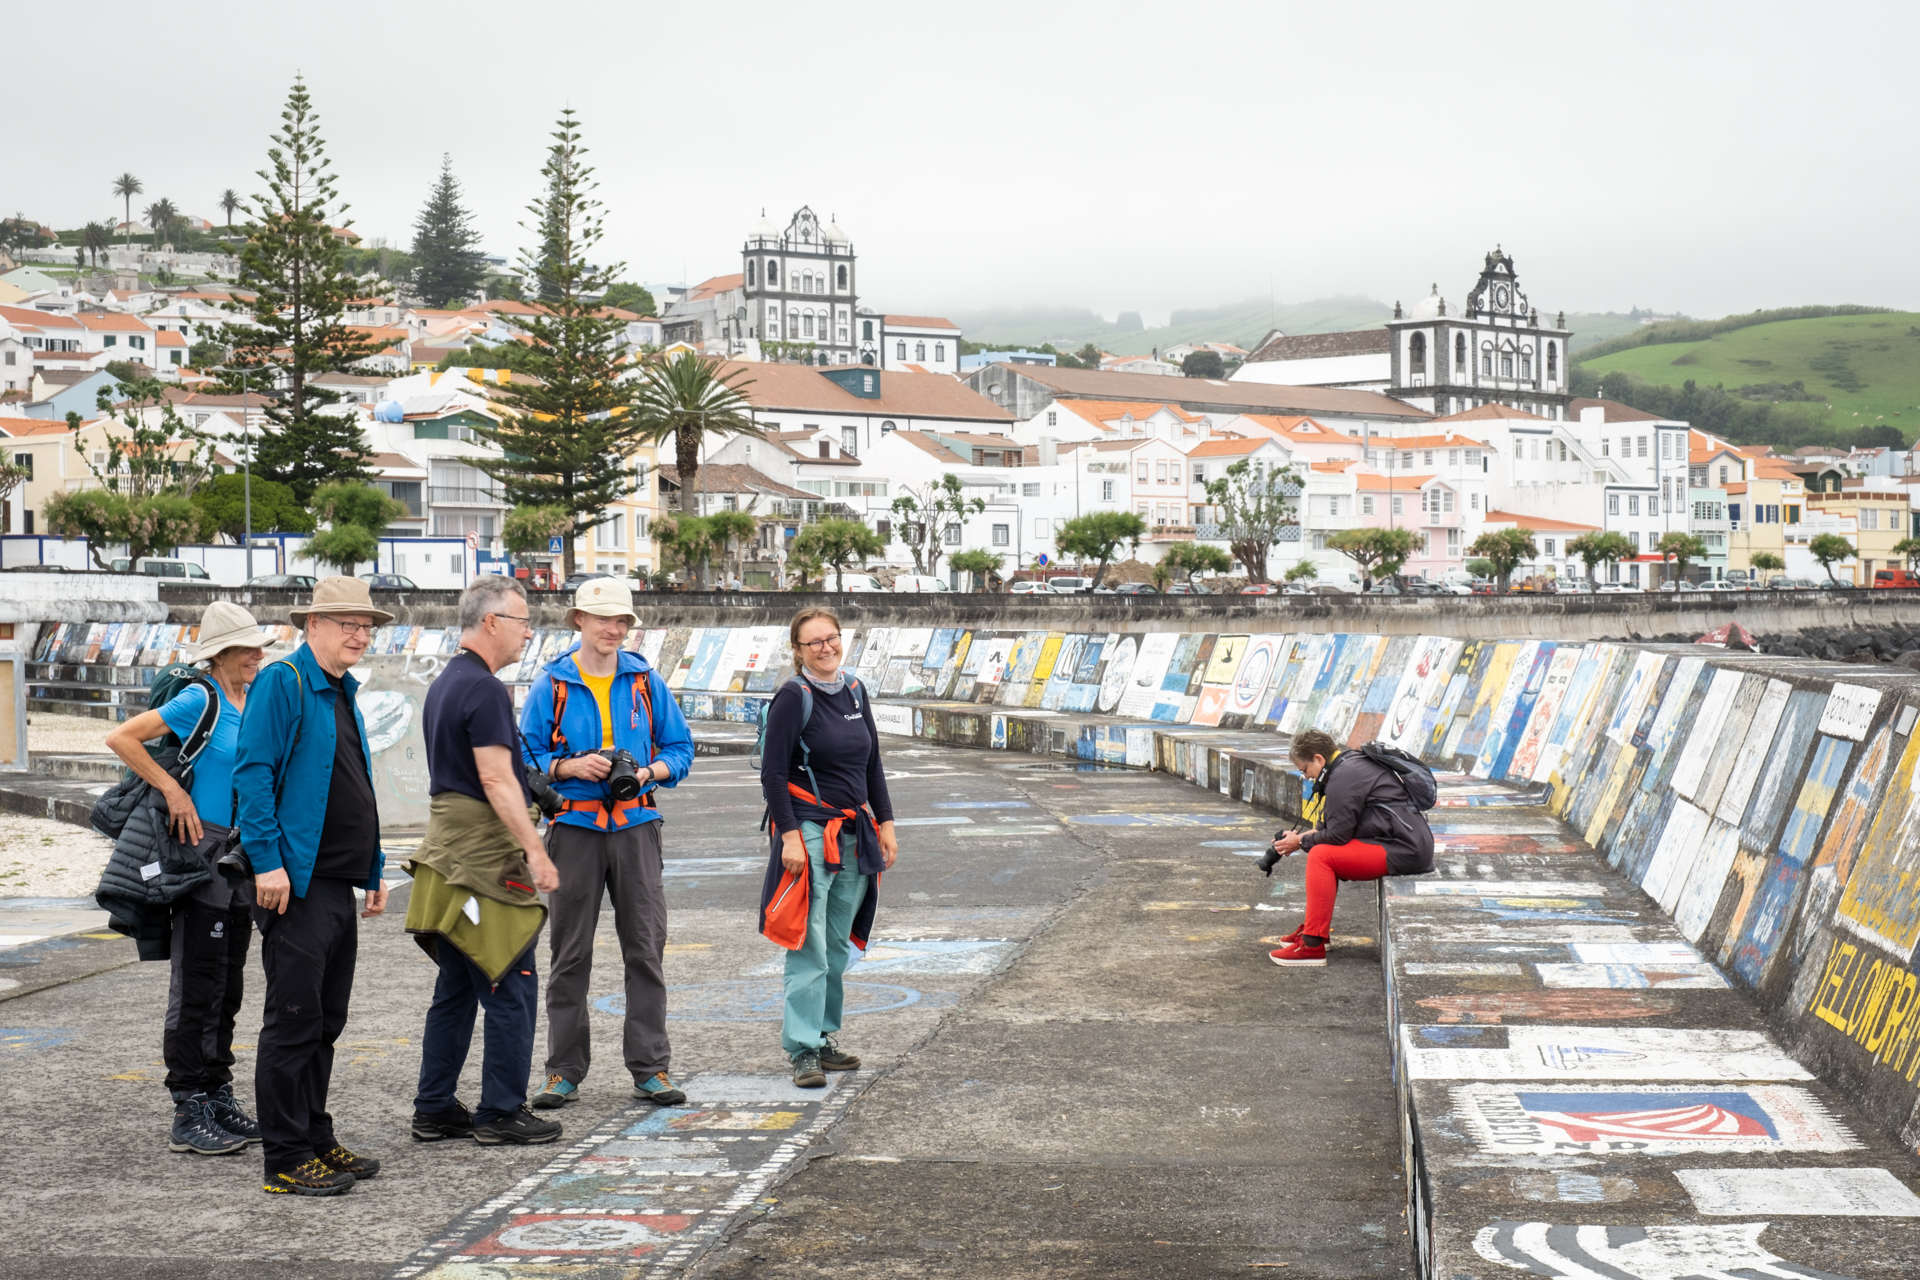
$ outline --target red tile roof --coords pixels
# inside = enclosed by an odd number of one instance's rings
[[[947,329],[959,332],[959,327],[946,319],[938,317],[897,315],[889,314],[884,316],[884,323],[891,326],[907,328]]]
[[[1555,520],[1549,518],[1499,511],[1489,510],[1485,515],[1486,522],[1492,524],[1507,523],[1523,529],[1547,532],[1567,531],[1572,532],[1599,532],[1601,527],[1578,523]]]
[[[1494,403],[1487,403],[1475,408],[1436,419],[1435,422],[1449,422],[1503,420],[1553,421],[1537,415]]]
[[[1014,415],[959,381],[947,375],[870,370],[878,380],[879,397],[870,399],[854,395],[824,375],[830,371],[845,372],[863,366],[815,366],[772,363],[727,362],[723,367],[723,376],[736,377],[735,384],[756,408],[911,418],[954,419],[1011,423]]]

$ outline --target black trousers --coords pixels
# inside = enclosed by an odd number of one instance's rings
[[[261,1129],[265,1171],[269,1175],[290,1170],[338,1144],[326,1106],[335,1043],[346,1022],[357,957],[357,920],[352,886],[345,881],[314,878],[305,897],[292,897],[284,915],[253,908],[254,919],[262,935],[261,955],[266,983],[263,1024],[257,1052],[255,1086],[256,1117]]]
[[[167,1067],[166,1086],[176,1098],[197,1093],[213,1093],[232,1082],[234,1024],[243,999],[245,967],[253,925],[246,906],[215,907],[190,898],[175,915],[172,937],[170,999],[163,1037],[163,1054]]]

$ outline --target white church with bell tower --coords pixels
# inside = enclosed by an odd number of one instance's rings
[[[1234,380],[1284,385],[1343,387],[1381,392],[1443,417],[1492,402],[1554,420],[1565,420],[1571,396],[1564,313],[1547,325],[1520,287],[1513,260],[1498,247],[1485,256],[1483,268],[1462,307],[1452,308],[1434,285],[1432,294],[1406,311],[1396,302],[1394,317],[1383,328],[1331,334],[1271,335],[1234,375]]]
[[[814,364],[857,364],[861,345],[854,329],[857,298],[855,251],[849,238],[831,219],[824,227],[810,207],[802,206],[781,232],[764,215],[748,235],[742,251],[743,336],[763,343],[810,345]]]

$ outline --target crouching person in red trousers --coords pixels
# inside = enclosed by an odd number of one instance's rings
[[[1310,729],[1293,737],[1290,758],[1311,783],[1302,811],[1313,830],[1288,832],[1278,837],[1259,865],[1268,875],[1279,858],[1303,851],[1308,855],[1305,876],[1307,900],[1304,923],[1268,956],[1280,966],[1324,966],[1338,883],[1431,872],[1435,839],[1400,772],[1360,752],[1340,750],[1328,733]]]

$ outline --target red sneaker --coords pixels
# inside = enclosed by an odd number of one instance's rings
[[[1298,939],[1283,947],[1269,952],[1269,957],[1275,965],[1299,967],[1324,967],[1327,963],[1325,945],[1309,946]]]

